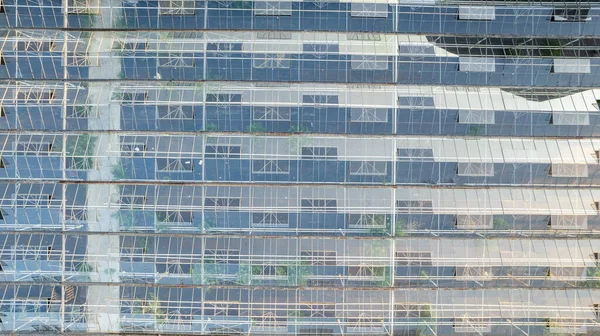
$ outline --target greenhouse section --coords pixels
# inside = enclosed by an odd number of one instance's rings
[[[0,334],[339,335],[597,335],[600,330],[600,5],[591,2],[447,1],[425,0],[359,1],[41,0],[2,0],[0,12]]]

